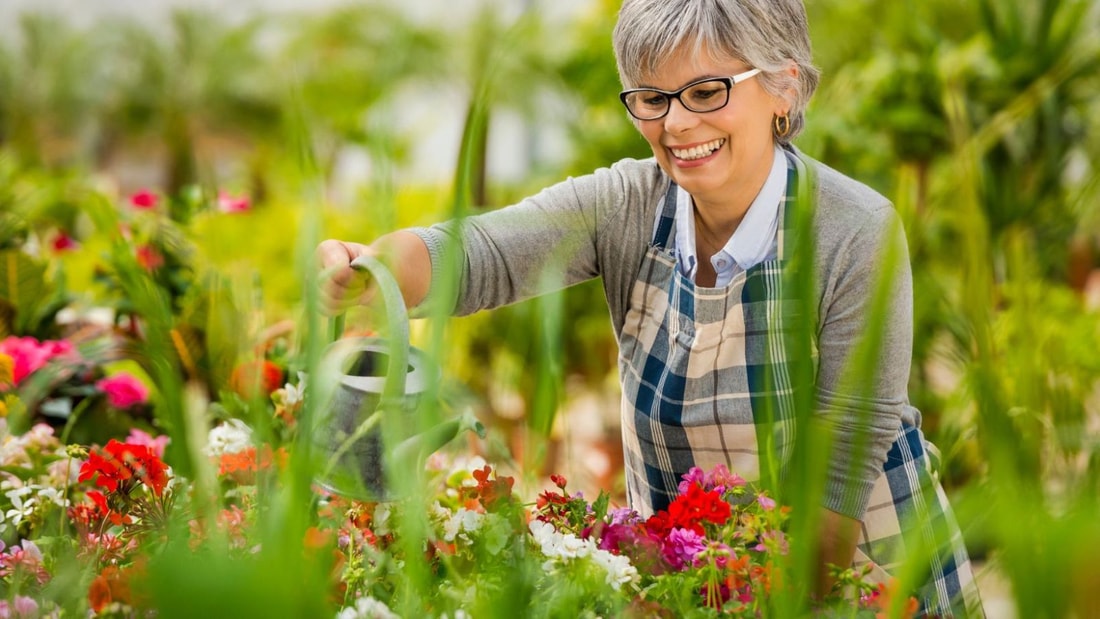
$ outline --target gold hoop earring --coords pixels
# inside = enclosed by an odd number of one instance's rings
[[[791,133],[791,124],[788,113],[785,113],[781,116],[778,115],[774,117],[773,124],[774,132],[778,138],[785,138]]]

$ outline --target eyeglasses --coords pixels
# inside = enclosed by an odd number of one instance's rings
[[[638,120],[657,120],[668,114],[672,99],[678,99],[685,109],[698,113],[713,112],[726,106],[729,101],[729,92],[733,86],[760,73],[761,69],[752,69],[730,77],[709,78],[690,83],[677,91],[666,91],[648,88],[626,90],[620,93],[620,98],[629,113]]]

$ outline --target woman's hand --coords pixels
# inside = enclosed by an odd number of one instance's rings
[[[315,251],[316,261],[319,270],[320,302],[322,311],[327,315],[335,315],[343,312],[352,307],[368,303],[375,292],[370,283],[370,277],[366,272],[351,268],[350,264],[356,258],[364,254],[377,257],[378,251],[370,246],[361,244],[330,239],[320,243]]]
[[[432,266],[428,250],[423,241],[416,235],[406,231],[399,231],[382,236],[369,245],[329,239],[320,243],[315,251],[316,263],[319,270],[320,302],[322,311],[330,316],[342,313],[353,306],[368,304],[377,292],[368,273],[351,267],[351,262],[361,255],[368,255],[377,258],[386,264],[397,282],[407,307],[412,309],[424,300],[431,282]]]

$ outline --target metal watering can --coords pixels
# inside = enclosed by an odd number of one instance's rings
[[[332,319],[333,342],[323,354],[323,364],[337,372],[330,403],[321,410],[319,423],[315,425],[312,440],[315,450],[320,456],[321,469],[314,482],[330,492],[365,501],[389,501],[402,494],[394,482],[396,475],[416,475],[423,467],[424,460],[464,430],[472,430],[485,437],[484,426],[468,411],[456,418],[445,420],[416,434],[410,433],[418,424],[415,416],[422,400],[439,377],[439,371],[421,351],[410,346],[407,310],[397,283],[384,265],[372,256],[360,256],[351,263],[352,268],[370,273],[384,299],[390,339],[371,337],[338,339],[343,332],[344,315]]]

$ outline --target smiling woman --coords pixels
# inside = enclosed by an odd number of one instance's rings
[[[913,573],[899,584],[919,598],[923,613],[959,616],[982,615],[965,547],[928,458],[918,411],[909,405],[907,387],[912,351],[912,283],[903,229],[891,204],[878,193],[803,154],[790,143],[805,125],[804,110],[819,81],[811,57],[805,10],[800,0],[625,0],[613,35],[625,106],[654,153],[652,159],[620,161],[582,177],[568,179],[512,206],[459,221],[387,234],[369,245],[331,239],[317,248],[325,308],[336,313],[372,297],[373,284],[349,266],[360,255],[378,256],[389,263],[410,307],[464,314],[508,304],[600,276],[618,341],[625,481],[630,506],[643,516],[663,513],[677,494],[678,483],[690,469],[723,466],[774,491],[788,503],[805,496],[799,516],[810,535],[804,555],[814,577],[793,579],[806,595],[825,595],[833,581],[828,566],[863,566],[882,582]],[[806,466],[820,449],[820,466]]]

